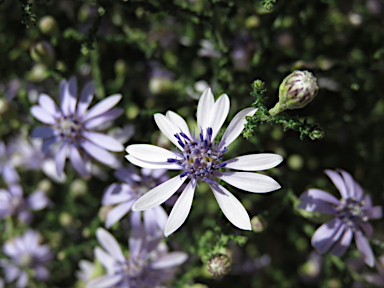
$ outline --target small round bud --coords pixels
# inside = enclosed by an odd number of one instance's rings
[[[58,37],[60,34],[60,30],[56,21],[55,18],[49,15],[42,17],[38,24],[39,30],[40,28],[41,33],[45,34],[49,36],[53,36]]]
[[[319,89],[316,79],[311,72],[305,71],[296,70],[289,75],[284,79],[280,85],[279,90],[279,102],[268,112],[273,116],[278,114],[283,111],[287,109],[297,109],[305,107],[306,105],[314,99]]]
[[[106,206],[101,206],[99,210],[98,215],[101,221],[105,222],[107,217],[109,213],[113,208],[113,207],[109,205],[104,205]]]
[[[126,72],[126,64],[124,60],[120,59],[119,59],[115,62],[114,66],[115,72],[118,75],[124,75]]]
[[[69,188],[69,192],[71,196],[75,197],[85,195],[88,191],[88,189],[87,182],[82,179],[75,179],[71,184]]]
[[[52,46],[49,42],[45,41],[43,41],[36,43],[30,50],[30,54],[32,59],[39,63],[43,64],[48,67],[52,66],[53,63],[55,59],[55,54],[54,50]]]
[[[207,269],[211,274],[212,276],[217,277],[223,276],[227,274],[228,274],[231,269],[231,262],[230,258],[226,255],[222,254],[218,254],[211,257],[211,258],[207,263]]]
[[[256,216],[255,216],[251,219],[251,223],[252,231],[256,233],[262,232],[267,226],[267,223],[264,218],[260,215]]]
[[[149,82],[149,89],[152,94],[157,95],[164,94],[170,92],[173,88],[173,81],[165,77],[161,76],[154,76],[156,77],[152,77]]]

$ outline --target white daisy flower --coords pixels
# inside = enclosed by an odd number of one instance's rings
[[[263,193],[276,190],[281,187],[275,180],[268,176],[260,174],[247,172],[219,172],[220,168],[233,169],[243,171],[256,171],[269,169],[278,165],[283,159],[280,155],[266,153],[241,156],[222,162],[223,154],[229,149],[225,148],[234,141],[241,133],[246,122],[246,116],[252,116],[257,109],[247,108],[237,113],[230,123],[219,144],[215,146],[214,141],[229,112],[230,100],[226,94],[221,95],[215,103],[211,89],[207,88],[203,93],[199,101],[197,109],[197,124],[200,132],[197,137],[191,134],[184,119],[176,113],[169,111],[164,115],[158,113],[154,115],[155,121],[161,131],[180,151],[174,152],[152,145],[143,144],[129,145],[125,150],[129,153],[126,157],[133,164],[144,168],[157,169],[182,170],[181,174],[159,185],[146,193],[134,203],[132,210],[137,211],[146,210],[161,204],[171,197],[188,178],[189,182],[175,204],[169,216],[164,233],[166,237],[179,228],[185,221],[190,211],[195,189],[199,181],[208,183],[223,213],[232,224],[241,229],[251,230],[250,218],[240,201],[225,188],[216,182],[213,178],[218,178],[237,188],[250,192]]]

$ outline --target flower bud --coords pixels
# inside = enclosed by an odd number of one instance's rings
[[[267,225],[267,223],[264,218],[260,215],[259,216],[255,216],[251,219],[251,223],[252,231],[256,233],[262,232],[266,227]]]
[[[164,94],[170,92],[173,88],[173,81],[167,78],[168,77],[158,76],[154,76],[156,77],[152,77],[149,82],[149,89],[152,94],[157,95]]]
[[[118,75],[123,75],[125,74],[127,69],[126,68],[126,64],[124,60],[120,59],[119,59],[115,62],[114,66],[115,72]]]
[[[212,276],[217,277],[223,276],[227,274],[228,274],[231,269],[231,262],[230,258],[226,255],[222,254],[218,254],[211,257],[211,258],[207,263],[207,269],[211,274]]]
[[[56,21],[55,18],[49,15],[42,17],[38,24],[39,30],[40,28],[41,33],[45,34],[49,36],[53,36],[58,37],[60,34],[60,30]]]
[[[46,41],[42,41],[37,43],[31,48],[30,53],[32,59],[39,63],[41,63],[48,67],[51,67],[55,59],[55,53],[51,44]]]
[[[279,102],[268,112],[273,116],[278,114],[287,109],[297,109],[305,107],[306,105],[314,99],[318,91],[319,87],[317,83],[317,79],[313,76],[312,72],[296,70],[286,77],[280,85],[279,90]]]

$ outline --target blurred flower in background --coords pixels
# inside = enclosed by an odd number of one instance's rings
[[[16,183],[20,181],[20,179],[19,175],[14,166],[11,160],[10,151],[9,147],[7,147],[3,141],[0,141],[0,173],[2,176],[5,183],[9,184]]]
[[[42,149],[43,142],[42,139],[32,139],[28,140],[21,136],[12,141],[10,144],[11,155],[11,159],[14,166],[26,171],[31,170],[37,171],[42,170],[48,177],[57,182],[61,183],[65,181],[66,177],[65,172],[59,175],[56,170],[56,165],[53,157],[50,150],[45,152]]]
[[[73,166],[78,173],[83,176],[90,176],[90,156],[102,163],[116,169],[119,165],[119,161],[108,151],[122,151],[123,147],[121,143],[110,136],[94,131],[103,128],[103,124],[113,120],[120,116],[124,111],[120,108],[113,108],[123,97],[119,94],[110,96],[100,102],[88,110],[94,95],[94,86],[93,82],[88,83],[83,89],[79,98],[77,101],[77,86],[76,77],[71,77],[68,82],[63,79],[60,84],[59,94],[60,98],[60,110],[56,105],[52,98],[45,94],[39,95],[38,105],[32,106],[31,112],[34,117],[48,126],[41,126],[34,129],[31,137],[44,138],[43,151],[50,149],[55,149],[55,158],[57,173],[62,174],[69,149],[69,158]]]
[[[157,169],[155,170],[143,168],[141,171],[141,175],[132,167],[128,168],[121,168],[114,172],[115,177],[125,183],[114,183],[106,188],[102,201],[102,205],[117,205],[108,212],[105,225],[109,228],[127,214],[130,210],[134,202],[147,192],[153,188],[169,179],[169,177],[166,173],[167,169]],[[164,209],[160,205],[147,210],[143,212],[144,227],[148,235],[155,235],[164,230],[168,217]],[[141,218],[141,212],[137,211],[131,211],[131,216]]]
[[[149,240],[144,229],[140,225],[141,222],[137,222],[135,227],[131,233],[129,240],[129,258],[125,257],[116,239],[107,231],[102,228],[98,228],[96,232],[96,236],[103,249],[99,247],[95,248],[94,253],[96,257],[106,269],[107,274],[92,280],[87,284],[86,288],[128,287],[132,288],[147,287],[165,287],[160,285],[172,279],[176,267],[184,263],[187,258],[187,254],[183,252],[168,252],[165,244],[160,243],[161,238]]]
[[[8,283],[16,281],[16,287],[21,288],[28,287],[29,278],[28,269],[32,269],[34,273],[30,273],[37,281],[45,281],[49,279],[50,273],[46,267],[47,263],[53,257],[49,245],[40,245],[40,236],[38,232],[33,230],[27,230],[23,235],[7,241],[3,246],[3,252],[12,260],[4,259],[0,259],[0,267],[4,269],[5,281]]]
[[[343,170],[337,170],[337,172],[330,170],[325,170],[326,175],[330,178],[339,191],[341,198],[340,200],[329,193],[319,189],[313,188],[306,191],[300,196],[301,202],[297,207],[312,212],[317,212],[334,215],[336,217],[320,226],[316,231],[312,237],[312,245],[318,252],[322,254],[330,250],[330,253],[336,256],[342,256],[350,245],[354,235],[356,244],[366,264],[372,267],[374,266],[374,255],[372,250],[366,237],[371,237],[373,233],[373,227],[368,221],[374,219],[380,219],[382,216],[382,206],[373,206],[369,195],[364,195],[362,187],[355,181],[349,173]]]
[[[26,198],[23,197],[23,191],[21,186],[16,184],[12,184],[8,189],[0,189],[0,219],[3,219],[9,216],[16,215],[19,219],[25,223],[30,223],[32,219],[32,215],[30,211],[36,211],[41,210],[48,206],[50,202],[46,196],[45,192],[41,191],[36,191],[34,192]]]

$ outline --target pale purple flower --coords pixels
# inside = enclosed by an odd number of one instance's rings
[[[127,214],[130,210],[134,202],[151,189],[169,179],[165,169],[157,169],[155,170],[143,168],[140,176],[133,167],[128,168],[121,168],[115,171],[114,176],[124,183],[114,183],[106,188],[102,201],[102,205],[116,205],[108,214],[106,218],[106,227],[109,228]],[[160,205],[144,211],[143,216],[145,229],[148,234],[155,235],[159,230],[163,232],[168,217],[164,209]],[[141,212],[137,211],[131,211],[131,217],[141,217]]]
[[[50,202],[43,191],[38,190],[34,192],[26,198],[24,198],[23,193],[22,187],[16,184],[12,184],[8,189],[0,189],[0,219],[3,219],[9,216],[15,215],[16,216],[25,223],[30,223],[32,219],[31,211],[36,211],[44,209]]]
[[[24,170],[32,170],[36,171],[41,170],[50,178],[55,181],[61,183],[65,181],[66,177],[65,172],[58,176],[54,159],[49,151],[45,152],[42,150],[43,140],[41,139],[30,139],[30,141],[22,137],[18,137],[13,142],[12,140],[10,148],[11,150],[11,161],[15,167],[19,167]]]
[[[141,233],[143,229],[137,231],[141,237],[130,237],[128,241],[129,243],[129,258],[125,257],[116,239],[107,231],[102,228],[97,228],[96,235],[98,240],[102,247],[96,247],[94,253],[96,257],[106,269],[106,274],[91,281],[86,286],[86,288],[144,288],[148,287],[155,288],[165,287],[162,284],[172,279],[176,267],[180,265],[186,261],[187,255],[183,252],[168,252],[165,244],[160,243],[160,238],[150,240]]]
[[[90,161],[89,156],[106,165],[115,168],[119,167],[119,163],[112,153],[106,151],[122,151],[123,147],[121,143],[112,137],[95,131],[102,129],[104,124],[115,119],[120,116],[124,111],[120,108],[112,108],[123,98],[119,93],[108,97],[97,104],[88,110],[94,94],[94,86],[93,82],[89,82],[83,89],[78,100],[77,97],[77,86],[76,77],[71,77],[68,82],[63,79],[60,84],[59,94],[60,98],[60,107],[59,109],[50,96],[44,94],[40,94],[37,105],[32,106],[31,112],[34,117],[48,126],[43,126],[35,128],[31,137],[44,138],[43,151],[46,151],[54,146],[55,150],[55,159],[57,172],[60,176],[63,171],[67,155],[73,166],[80,175],[86,176],[90,176]]]
[[[19,175],[14,166],[11,160],[10,151],[9,147],[6,147],[5,143],[2,141],[0,141],[0,173],[2,176],[4,181],[8,184],[16,183],[20,181],[20,179]]]
[[[355,181],[349,173],[343,170],[337,170],[337,172],[330,170],[324,171],[338,189],[341,196],[340,200],[327,192],[319,189],[313,188],[306,191],[300,196],[301,202],[297,207],[312,212],[317,212],[334,215],[333,219],[325,223],[318,228],[314,234],[311,241],[312,245],[318,252],[322,254],[329,250],[331,254],[338,256],[342,256],[350,245],[353,237],[355,238],[356,245],[362,256],[366,264],[372,267],[374,264],[374,255],[366,237],[371,237],[373,233],[373,227],[368,221],[374,219],[378,219],[382,217],[382,206],[373,206],[369,195],[364,195],[362,187]]]
[[[16,281],[16,288],[22,288],[27,287],[29,281],[29,277],[26,269],[33,269],[34,278],[40,281],[46,281],[49,277],[50,274],[48,270],[45,266],[52,257],[52,255],[49,245],[39,245],[40,236],[38,232],[31,230],[27,230],[23,235],[7,241],[3,246],[3,252],[12,260],[0,259],[0,266],[4,269],[5,281],[8,283]]]
[[[233,159],[221,162],[227,146],[233,142],[241,133],[246,122],[246,116],[252,116],[257,109],[247,108],[237,113],[230,123],[219,144],[215,146],[214,141],[229,112],[230,102],[228,96],[224,93],[216,102],[209,88],[204,91],[199,101],[197,109],[197,123],[200,134],[196,137],[190,132],[184,118],[169,110],[166,115],[154,114],[155,121],[162,132],[180,151],[174,152],[153,145],[141,144],[128,146],[126,150],[129,154],[125,157],[135,165],[151,169],[159,169],[182,170],[181,174],[161,184],[142,196],[132,207],[133,211],[150,209],[161,204],[171,197],[188,178],[190,181],[174,205],[167,222],[164,233],[167,236],[179,228],[185,221],[190,211],[195,189],[199,181],[208,183],[221,209],[230,222],[240,229],[251,230],[251,224],[249,216],[240,201],[225,188],[216,182],[214,178],[218,178],[237,188],[250,192],[262,193],[273,191],[280,188],[279,184],[269,176],[255,173],[243,172],[220,172],[219,168],[226,168],[245,171],[255,171],[269,169],[276,166],[282,161],[282,156],[275,154],[255,154],[237,157]]]

